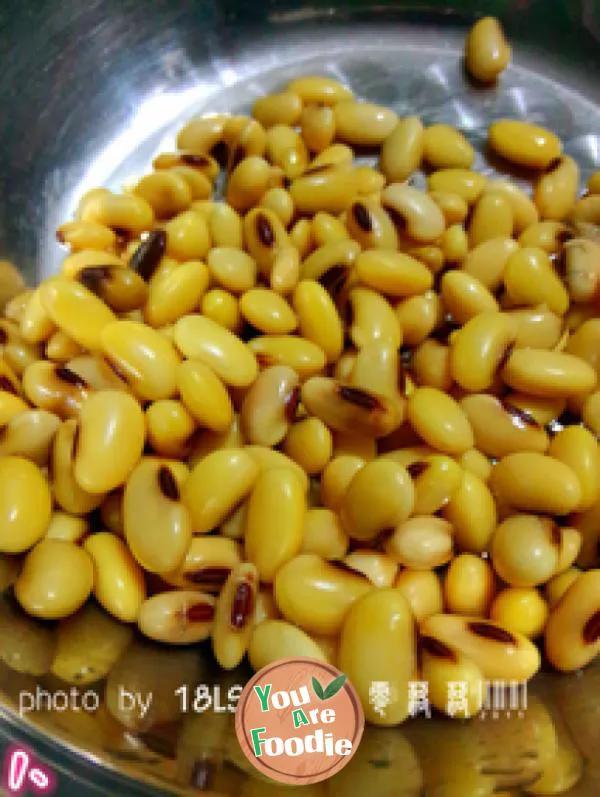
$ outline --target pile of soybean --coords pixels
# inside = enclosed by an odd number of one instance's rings
[[[483,680],[527,681],[539,670],[542,654],[559,671],[576,671],[600,653],[600,466],[597,436],[600,431],[600,173],[593,174],[582,196],[579,168],[552,132],[522,121],[496,119],[489,127],[488,146],[505,163],[531,170],[531,194],[507,179],[490,179],[471,169],[476,152],[460,131],[371,104],[334,79],[308,75],[255,102],[251,116],[215,115],[192,119],[177,135],[177,151],[157,155],[150,173],[119,195],[101,187],[86,194],[57,237],[69,249],[59,273],[34,289],[21,289],[9,266],[3,265],[4,318],[0,321],[0,550],[18,602],[33,617],[64,622],[93,596],[108,613],[162,644],[191,645],[209,639],[220,667],[233,670],[247,655],[254,669],[290,655],[331,660],[349,676],[372,723],[398,724],[408,716],[408,681],[426,680],[434,707],[446,710],[448,682],[467,682],[469,715],[480,711]],[[494,82],[511,56],[497,21],[484,19],[471,30],[466,47],[466,67],[478,81]],[[390,683],[392,700],[382,717],[369,702],[373,681]],[[410,178],[421,167],[428,172],[426,191],[415,189]],[[377,156],[376,167],[360,165],[365,148]],[[225,179],[225,200],[217,201],[215,184]]]

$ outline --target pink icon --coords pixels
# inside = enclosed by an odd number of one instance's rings
[[[29,789],[39,795],[50,795],[55,791],[56,783],[53,773],[36,760],[31,752],[21,747],[13,746],[7,749],[4,765],[3,785],[9,795],[25,795]]]

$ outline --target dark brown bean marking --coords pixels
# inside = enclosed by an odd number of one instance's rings
[[[294,387],[285,398],[284,401],[285,414],[286,418],[290,423],[295,420],[296,414],[300,401],[300,387]]]
[[[238,144],[233,150],[228,168],[230,172],[233,172],[238,165],[243,161],[246,156],[245,150],[242,146]]]
[[[424,473],[429,467],[429,463],[422,461],[417,461],[407,465],[406,469],[412,479],[416,479]]]
[[[258,214],[256,218],[256,231],[259,239],[263,246],[270,248],[274,246],[275,242],[275,236],[269,219],[264,214]]]
[[[132,270],[137,272],[143,279],[147,281],[151,278],[159,264],[165,252],[166,246],[166,232],[163,230],[153,230],[143,242],[138,247],[130,259],[129,266]]]
[[[179,500],[180,494],[177,482],[171,470],[165,466],[161,466],[158,472],[158,479],[159,487],[164,496],[169,499],[175,501]]]
[[[193,584],[198,584],[220,586],[224,584],[232,569],[228,567],[210,566],[191,571],[184,574],[185,580]]]
[[[5,329],[1,328],[0,329],[0,345],[5,345],[8,341],[8,333]]]
[[[4,375],[0,375],[0,390],[11,393],[11,394],[18,395],[18,391],[17,390],[11,381],[8,377]]]
[[[432,656],[439,659],[445,659],[454,662],[457,660],[455,653],[447,646],[445,644],[434,638],[429,636],[423,636],[421,639],[421,648]]]
[[[213,147],[210,153],[211,157],[213,157],[222,169],[226,168],[228,162],[229,156],[229,150],[228,146],[225,141],[218,141]]]
[[[338,392],[341,399],[364,409],[369,410],[381,409],[382,407],[381,403],[378,398],[364,390],[357,388],[346,386],[338,386]]]
[[[540,520],[548,534],[551,544],[555,547],[560,547],[562,539],[562,535],[560,527],[553,519],[549,518],[544,518]]]
[[[85,380],[78,374],[66,367],[62,366],[63,367],[57,367],[55,371],[56,377],[60,380],[68,384],[83,388],[87,388],[88,386]]]
[[[514,636],[507,631],[503,629],[486,622],[479,622],[475,621],[467,624],[467,628],[474,634],[479,637],[493,641],[516,646],[517,642]]]
[[[595,612],[586,623],[583,629],[583,640],[585,644],[590,645],[597,643],[600,639],[600,610]]]
[[[540,428],[540,426],[531,413],[512,404],[508,401],[501,399],[501,403],[504,409],[511,417],[513,425],[521,427],[521,428],[527,426],[535,428]]]
[[[101,293],[103,282],[109,278],[110,274],[110,267],[106,266],[95,266],[91,267],[87,267],[81,270],[78,275],[78,281],[82,283],[86,288],[96,294]]]
[[[341,560],[331,560],[327,562],[329,565],[337,570],[368,580],[366,574],[345,562]],[[373,546],[369,543],[369,549]],[[355,548],[359,550],[361,548]]]
[[[556,238],[558,243],[563,245],[569,241],[574,239],[575,235],[573,231],[567,228],[560,230],[557,234]]]
[[[343,289],[346,284],[348,276],[348,270],[346,266],[337,265],[330,268],[322,274],[319,280],[321,284],[334,300],[336,299]]]
[[[546,168],[545,173],[550,174],[558,169],[561,165],[563,161],[562,157],[558,156],[551,161]]]
[[[367,208],[362,203],[356,202],[352,206],[352,214],[359,228],[365,232],[372,232],[373,228],[372,218]]]
[[[503,368],[507,363],[515,347],[515,343],[513,342],[508,345],[505,350],[500,356],[498,362],[498,369]]]
[[[195,167],[204,167],[210,165],[210,160],[204,155],[197,154],[189,152],[185,152],[180,155],[181,161],[187,165]]]
[[[245,627],[253,614],[255,602],[255,591],[253,585],[247,581],[242,581],[236,586],[232,603],[230,622],[231,627],[236,630],[240,630]]]
[[[198,623],[209,622],[213,620],[215,611],[212,603],[202,602],[190,605],[186,609],[185,615],[189,623]]]

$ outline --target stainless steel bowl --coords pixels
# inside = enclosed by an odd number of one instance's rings
[[[540,0],[364,2],[314,0],[309,6],[289,0],[194,1],[76,0],[5,0],[0,8],[1,71],[0,76],[0,256],[16,262],[31,283],[54,270],[62,254],[55,238],[55,226],[71,214],[78,196],[95,185],[118,187],[146,168],[153,154],[171,141],[179,123],[196,112],[246,110],[256,96],[300,72],[321,72],[338,76],[364,97],[393,106],[399,113],[419,113],[427,122],[444,121],[461,128],[480,149],[478,167],[492,172],[498,165],[484,158],[484,133],[489,120],[501,116],[525,118],[550,126],[564,139],[566,151],[578,159],[584,175],[600,167],[600,4],[592,0]],[[428,797],[521,794],[559,752],[550,745],[549,760],[541,761],[538,742],[553,730],[571,767],[574,785],[564,795],[596,797],[600,791],[600,771],[596,752],[600,735],[599,670],[591,669],[582,676],[541,675],[532,687],[526,716],[461,723],[422,719],[389,731],[369,729],[352,764],[318,794]],[[66,688],[53,677],[24,674],[18,644],[50,644],[47,628],[18,616],[9,601],[0,604],[0,741],[23,740],[58,773],[60,795],[215,791],[220,794],[281,794],[266,784],[251,785],[252,769],[233,751],[231,727],[216,745],[208,713],[142,729],[123,729],[103,706],[96,715],[55,711],[18,716],[19,696],[41,685],[52,691]],[[466,81],[461,60],[464,33],[473,19],[488,12],[501,17],[514,49],[513,64],[496,88],[482,91]],[[172,652],[137,640],[118,665],[114,679],[137,678],[143,661],[158,691],[167,694],[182,684],[220,680],[204,651]],[[457,791],[459,779],[472,771],[472,790]],[[95,686],[103,697],[105,683]]]

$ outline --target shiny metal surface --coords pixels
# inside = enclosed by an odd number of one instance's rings
[[[0,255],[19,263],[31,281],[53,271],[62,253],[53,233],[58,223],[70,215],[79,195],[95,185],[121,186],[141,173],[158,150],[168,147],[180,122],[193,114],[208,111],[245,111],[255,97],[300,72],[322,72],[343,79],[361,96],[392,106],[400,113],[420,113],[427,122],[444,121],[461,128],[479,148],[479,168],[492,172],[496,165],[484,159],[484,132],[490,120],[502,116],[528,119],[555,129],[586,175],[600,166],[600,58],[600,4],[593,0],[476,2],[344,2],[332,3],[200,1],[78,0],[5,0],[1,6],[0,137]],[[543,764],[531,743],[553,727],[581,777],[566,797],[596,797],[600,792],[600,772],[595,753],[600,736],[599,669],[592,669],[581,677],[542,676],[535,684],[534,710],[522,720],[466,724],[424,719],[391,731],[371,729],[353,763],[321,793],[336,796],[358,794],[440,797],[462,772],[479,773],[472,795],[518,794],[539,775]],[[141,731],[121,728],[104,706],[97,717],[51,712],[19,721],[16,708],[20,691],[62,687],[54,677],[26,676],[0,663],[1,739],[24,735],[60,771],[62,794],[145,793],[145,788],[112,780],[118,770],[171,792],[189,791],[192,771],[196,771],[196,794],[201,780],[197,763],[211,759],[209,786],[222,794],[272,794],[264,784],[253,792],[247,784],[248,765],[232,757],[228,745],[208,755],[210,729],[205,715],[183,717],[177,722]],[[491,12],[503,17],[513,48],[515,61],[496,89],[482,91],[466,82],[460,58],[465,30],[474,17]],[[141,653],[167,685],[190,670],[189,653],[169,652],[144,643]],[[188,677],[197,683],[217,677],[200,653],[193,653],[200,669]],[[1,611],[3,640],[11,627]],[[101,763],[107,768],[90,770],[89,761]],[[27,634],[35,637],[37,624],[31,621]],[[72,756],[78,748],[87,752],[79,761]]]

